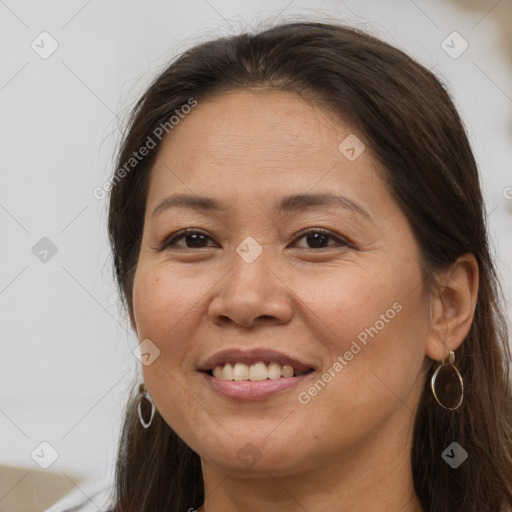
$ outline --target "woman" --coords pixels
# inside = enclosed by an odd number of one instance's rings
[[[341,26],[312,23],[281,25],[257,34],[218,39],[188,50],[157,78],[137,104],[120,151],[111,190],[109,225],[116,276],[140,345],[144,384],[136,387],[128,402],[118,458],[113,510],[117,512],[192,511],[375,511],[496,512],[512,506],[512,471],[509,398],[510,355],[493,264],[490,258],[477,168],[462,123],[446,91],[433,74],[397,49],[362,32]]]

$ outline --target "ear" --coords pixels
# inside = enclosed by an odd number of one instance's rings
[[[436,283],[432,291],[429,304],[430,318],[429,333],[425,349],[426,355],[432,359],[440,361],[448,357],[450,350],[455,351],[462,343],[469,331],[473,320],[478,294],[479,277],[478,264],[474,255],[469,253],[461,256],[446,270],[436,275]]]

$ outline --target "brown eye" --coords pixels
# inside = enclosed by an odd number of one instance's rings
[[[210,236],[201,231],[189,228],[174,234],[167,238],[160,246],[160,251],[169,248],[194,249],[198,249],[210,247],[214,247],[217,245],[208,245],[208,242],[213,240]],[[322,249],[335,246],[349,246],[349,244],[339,237],[324,229],[316,228],[302,233],[295,241],[295,245],[297,245],[297,240],[305,239],[307,246],[298,246],[299,248],[314,249]]]
[[[346,246],[349,244],[328,231],[323,229],[315,228],[303,233],[295,240],[305,239],[308,246],[304,247],[310,249],[320,249],[337,245]],[[328,243],[329,239],[334,240],[334,243]]]
[[[208,240],[212,239],[202,231],[188,229],[172,235],[163,242],[161,246],[161,250],[168,248],[174,247],[188,249],[211,247],[207,245]],[[176,242],[183,240],[185,245]]]

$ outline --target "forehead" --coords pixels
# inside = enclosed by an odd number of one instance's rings
[[[162,150],[172,150],[183,144],[196,152],[187,156],[200,161],[203,156],[213,150],[231,153],[231,157],[237,161],[242,161],[255,155],[262,157],[266,151],[271,151],[263,161],[271,161],[273,156],[279,156],[290,150],[295,157],[309,156],[311,151],[325,150],[331,144],[335,150],[336,131],[340,131],[342,123],[327,112],[319,108],[295,94],[280,92],[269,92],[242,90],[218,95],[211,99],[198,103],[197,107],[180,122],[164,141]],[[243,147],[244,154],[236,153]]]
[[[332,113],[293,93],[243,90],[224,93],[200,103],[175,126],[162,143],[152,171],[149,202],[166,191],[184,191],[205,195],[213,190],[232,195],[241,190],[267,195],[279,192],[302,193],[321,184],[322,190],[342,187],[343,191],[359,189],[360,196],[366,194],[361,185],[379,181],[375,161],[368,146],[355,161],[348,159],[338,147],[348,138],[357,136],[351,126]]]

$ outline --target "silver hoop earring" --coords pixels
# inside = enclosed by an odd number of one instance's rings
[[[464,391],[463,380],[458,370],[453,363],[455,358],[453,351],[450,351],[447,364],[444,359],[442,364],[437,368],[431,379],[431,387],[435,400],[444,408],[450,410],[455,410],[459,408],[463,401]],[[441,382],[442,394],[444,395],[441,400],[437,391],[436,390],[436,383],[440,381]]]
[[[155,412],[155,407],[151,398],[148,392],[144,383],[139,385],[139,392],[141,395],[137,407],[139,419],[142,426],[145,429],[149,428],[153,420]],[[151,408],[150,419],[146,422],[142,416],[142,401],[145,399],[150,403]]]

